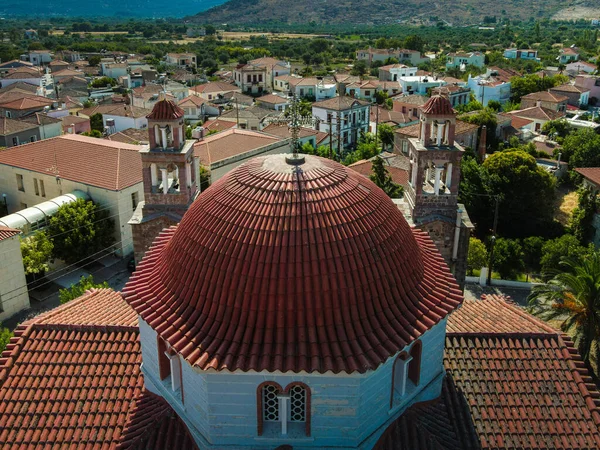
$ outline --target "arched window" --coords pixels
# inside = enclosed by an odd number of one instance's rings
[[[418,386],[420,381],[421,358],[422,348],[422,344],[420,340],[417,340],[413,345],[410,351],[411,361],[409,362],[408,373],[408,378],[413,382],[415,386]]]
[[[310,436],[310,390],[304,383],[291,383],[284,390],[276,382],[264,382],[257,388],[258,420],[258,436],[279,437],[283,435],[297,436],[302,435]]]

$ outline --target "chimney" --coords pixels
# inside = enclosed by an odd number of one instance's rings
[[[479,148],[478,155],[479,153],[480,162],[484,162],[486,153],[487,128],[484,124],[481,130],[479,142]]]
[[[541,100],[537,100],[539,101],[536,101],[536,107],[540,107],[542,106],[541,103],[542,103]]]

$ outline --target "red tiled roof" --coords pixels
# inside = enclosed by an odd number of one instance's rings
[[[232,128],[236,126],[235,122],[219,120],[220,119],[207,120],[202,126],[206,129],[204,130],[212,131],[214,130],[218,132],[226,130]]]
[[[386,165],[385,167],[392,178],[392,181],[405,187],[409,186],[408,185],[408,170],[402,168],[396,167],[390,165]],[[348,166],[353,170],[368,178],[373,174],[372,168],[373,164],[373,160],[362,160]]]
[[[7,109],[20,110],[24,110],[40,108],[41,109],[47,106],[51,106],[55,101],[44,97],[30,95],[24,94],[20,98],[12,100],[6,102],[0,101],[0,107]]]
[[[111,190],[120,190],[136,184],[142,182],[142,166],[139,152],[140,146],[109,141],[102,139],[78,135],[66,134],[60,136],[6,149],[0,152],[0,163],[45,174],[52,173],[65,179]]]
[[[518,129],[533,123],[533,119],[520,118],[522,117],[513,116],[511,119],[511,124],[514,128]]]
[[[600,167],[595,167],[597,168],[577,168],[574,170],[593,183],[600,186]]]
[[[367,178],[335,162],[309,155],[298,173],[285,162],[284,155],[272,155],[253,159],[230,172],[214,184],[193,203],[178,226],[165,230],[157,239],[125,287],[124,295],[129,304],[178,352],[192,365],[201,369],[312,372],[363,372],[377,367],[400,349],[412,342],[445,317],[462,302],[462,295],[442,258],[426,233],[411,229],[394,203]]]
[[[196,95],[192,95],[185,98],[179,102],[179,106],[181,107],[183,106],[187,106],[188,103],[193,105],[194,106],[200,106],[208,101]]]
[[[118,293],[108,289],[90,291],[72,301],[19,326],[0,358],[0,447],[18,449],[67,448],[86,448],[103,450],[124,449],[192,449],[196,448],[185,426],[166,402],[145,390],[140,369],[141,357],[137,316]]]
[[[19,234],[21,233],[21,230],[9,228],[10,227],[0,226],[0,241],[4,240]]]
[[[446,97],[439,95],[435,95],[428,100],[422,107],[422,112],[426,114],[441,115],[455,115],[454,111],[450,102]]]
[[[172,101],[165,99],[157,102],[154,106],[151,113],[146,116],[148,119],[155,120],[176,120],[182,118],[184,115],[184,110],[178,106]]]
[[[600,448],[600,394],[569,339],[500,296],[486,296],[481,300],[464,302],[461,308],[451,314],[448,321],[444,363],[446,374],[440,398],[436,401],[414,405],[389,427],[375,446],[376,450],[439,449],[448,450],[482,449],[511,450],[519,449],[540,450],[558,449],[567,450],[594,450]]]
[[[541,92],[536,92],[528,94],[522,97],[522,101],[524,99],[530,100],[541,101],[552,103],[559,103],[567,101],[568,97],[563,95],[557,94],[552,93],[554,92],[548,91],[539,91]]]

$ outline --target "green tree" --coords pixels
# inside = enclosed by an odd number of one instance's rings
[[[552,229],[554,207],[553,202],[555,194],[555,178],[542,168],[538,166],[534,157],[522,151],[504,151],[495,153],[488,157],[483,164],[484,170],[488,173],[485,178],[486,190],[490,194],[500,196],[500,203],[498,219],[498,230],[501,235],[508,237],[524,237],[538,234],[540,228],[548,231]]]
[[[385,166],[383,158],[377,157],[373,160],[372,169],[372,173],[369,178],[391,198],[401,198],[403,194],[403,187],[393,181],[391,176]]]
[[[600,253],[595,251],[590,254],[582,257],[568,257],[562,260],[560,269],[546,285],[535,286],[529,299],[531,312],[545,320],[562,320],[561,329],[572,337],[584,361],[588,367],[597,366],[599,353],[600,325]]]
[[[88,62],[90,66],[97,66],[100,64],[101,60],[101,56],[97,55],[93,55],[88,58]]]
[[[550,276],[559,271],[561,258],[566,257],[581,257],[589,253],[593,250],[593,246],[586,247],[581,245],[578,239],[574,236],[570,234],[566,234],[561,237],[546,241],[542,248],[542,256],[540,261],[542,273],[547,277]]]
[[[555,119],[557,120],[552,120],[545,123],[542,128],[542,131],[549,136],[556,138],[556,137],[565,138],[569,134],[574,131],[574,128],[568,123],[566,119]]]
[[[14,336],[13,332],[9,330],[10,329],[4,327],[0,327],[0,353],[4,351],[11,338]]]
[[[69,288],[61,289],[59,291],[59,300],[61,304],[67,303],[68,302],[83,295],[87,290],[93,289],[110,288],[110,287],[106,281],[99,283],[95,283],[91,274],[87,276],[82,276],[80,280]]]
[[[598,193],[588,188],[581,187],[578,192],[578,196],[579,200],[578,205],[573,212],[570,225],[571,233],[583,244],[590,242],[592,240],[595,230],[593,226],[593,220],[600,204]]]
[[[486,144],[494,149],[496,148],[497,144],[496,130],[497,126],[497,120],[496,111],[490,108],[483,108],[472,114],[459,116],[460,120],[470,123],[478,125],[481,131],[485,125],[486,127]]]
[[[61,206],[50,219],[47,231],[51,238],[54,245],[53,255],[70,264],[90,256],[110,247],[114,242],[114,221],[109,217],[110,213],[106,208],[100,208],[92,202],[80,199],[72,203]]]
[[[593,130],[586,128],[575,131],[564,138],[562,149],[562,154],[563,160],[568,162],[570,168],[591,167],[596,167],[600,166],[600,135],[596,134]]]
[[[467,261],[467,266],[470,273],[472,274],[474,270],[479,270],[483,267],[487,267],[489,262],[489,258],[487,250],[485,244],[480,240],[472,236],[469,241],[469,247]]]
[[[353,67],[351,71],[351,74],[356,76],[360,76],[364,75],[367,71],[367,66],[365,61],[361,60],[355,62]]]
[[[500,102],[496,100],[489,100],[487,106],[489,108],[497,112],[501,110],[502,106]]]
[[[201,165],[199,167],[199,171],[200,191],[202,192],[207,189],[210,185],[210,171],[205,166]]]
[[[542,255],[542,250],[544,243],[544,239],[539,236],[531,236],[522,240],[522,245],[524,256],[525,268],[528,273],[539,273],[541,269],[540,263]]]
[[[21,238],[20,244],[24,267],[26,275],[36,275],[43,274],[49,270],[48,263],[52,255],[53,245],[46,233],[42,231],[39,231],[29,237]]]
[[[518,240],[512,239],[498,238],[495,243],[494,252],[493,270],[499,273],[502,279],[515,279],[519,273],[523,271],[525,267],[523,250]]]
[[[393,147],[394,143],[394,135],[395,135],[393,127],[387,124],[379,124],[378,127],[378,137],[382,144],[384,150]]]
[[[102,138],[103,136],[102,132],[99,131],[95,129],[90,130],[92,131],[80,133],[82,134],[80,135],[87,136],[98,138]]]
[[[97,131],[101,133],[105,132],[104,131],[104,127],[103,118],[102,114],[98,113],[94,113],[90,118],[90,122],[91,130],[93,131]]]

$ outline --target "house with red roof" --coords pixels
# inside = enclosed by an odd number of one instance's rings
[[[0,192],[5,193],[9,214],[76,190],[86,192],[92,201],[107,209],[115,223],[115,248],[118,255],[125,256],[133,251],[131,229],[127,224],[138,202],[143,199],[142,180],[142,167],[139,153],[141,146],[72,134],[66,134],[61,136],[13,147],[0,152]]]

